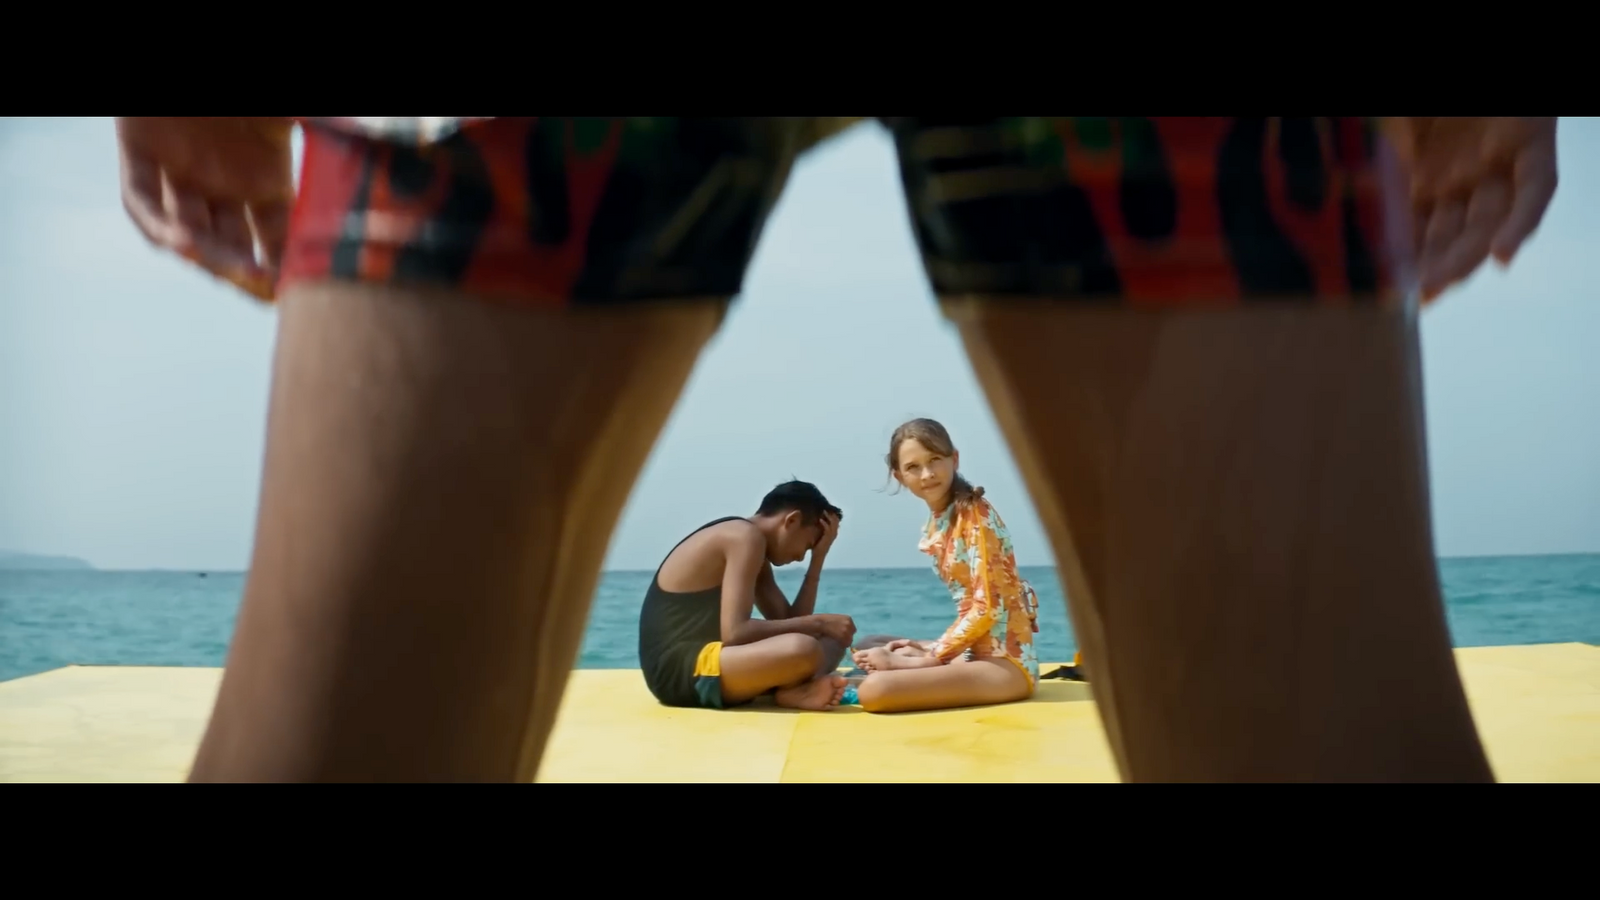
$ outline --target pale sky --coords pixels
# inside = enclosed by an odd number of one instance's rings
[[[146,246],[121,209],[111,119],[0,119],[0,517],[0,549],[78,556],[102,568],[243,569],[248,562],[264,433],[274,311]],[[888,495],[881,461],[890,431],[906,418],[929,415],[946,423],[961,450],[965,474],[986,487],[1012,529],[1019,563],[1048,566],[1053,558],[1018,473],[951,328],[940,319],[916,256],[887,135],[870,124],[840,138],[800,164],[762,241],[741,299],[701,362],[636,489],[612,543],[608,568],[652,569],[686,530],[721,515],[749,514],[767,489],[792,475],[815,483],[847,513],[831,562],[839,566],[926,566],[914,544],[925,513],[912,497]],[[1561,123],[1562,184],[1542,229],[1508,274],[1489,267],[1424,315],[1426,393],[1437,546],[1441,556],[1600,552],[1600,301],[1580,271],[1600,247],[1600,119],[1570,118]]]

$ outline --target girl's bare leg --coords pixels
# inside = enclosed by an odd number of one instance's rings
[[[1033,684],[1016,664],[1004,659],[979,659],[969,661],[961,660],[937,667],[889,670],[870,674],[858,685],[858,701],[864,710],[875,713],[920,711],[993,705],[1024,700],[1033,694]]]

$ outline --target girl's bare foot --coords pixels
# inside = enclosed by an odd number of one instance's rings
[[[881,647],[877,647],[857,653],[854,658],[855,664],[862,670],[868,672],[888,671],[893,668],[892,653]]]
[[[841,675],[829,673],[818,677],[801,685],[777,690],[774,695],[774,702],[781,707],[804,710],[822,711],[838,707],[848,681]]]

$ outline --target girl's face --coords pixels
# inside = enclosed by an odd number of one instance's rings
[[[936,512],[942,509],[948,496],[953,479],[959,465],[959,451],[946,456],[932,452],[915,439],[906,439],[898,449],[898,466],[893,474],[897,481]]]

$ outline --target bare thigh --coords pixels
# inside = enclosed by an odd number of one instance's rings
[[[985,391],[1022,470],[1061,566],[1074,627],[1123,777],[1132,781],[1488,781],[1492,777],[1473,725],[1452,653],[1433,556],[1416,319],[1398,310],[1259,306],[1231,311],[1147,313],[1000,300],[949,305]]]
[[[904,712],[992,705],[1020,701],[1029,698],[1035,690],[1032,682],[1016,664],[1004,659],[979,659],[969,661],[961,660],[942,666],[918,669],[894,670],[869,674],[858,686],[858,701],[864,710],[876,713]]]
[[[576,654],[610,535],[636,477],[725,306],[718,300],[607,309],[540,311],[505,308],[448,290],[313,282],[290,290],[282,300],[257,536],[245,596],[214,712],[190,776],[194,781],[532,781]]]
[[[800,634],[784,634],[749,644],[721,647],[720,680],[724,702],[730,704],[746,702],[770,691],[803,683],[837,666],[844,649],[832,640],[821,640]]]

